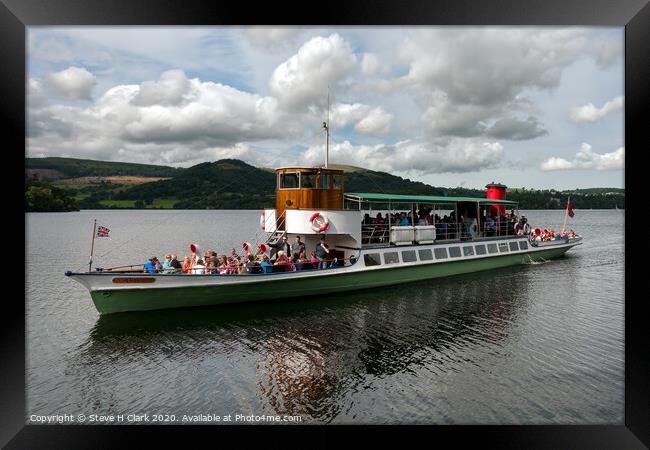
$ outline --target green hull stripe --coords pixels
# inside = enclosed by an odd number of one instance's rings
[[[570,247],[563,247],[533,253],[504,255],[478,259],[463,260],[408,266],[388,266],[384,269],[338,273],[330,276],[299,278],[288,278],[281,281],[263,281],[252,283],[191,287],[181,287],[157,289],[123,289],[108,291],[91,291],[91,296],[98,311],[103,314],[123,312],[226,304],[302,296],[306,298],[315,295],[371,288],[480,271],[528,263],[532,260],[549,260],[563,255]]]

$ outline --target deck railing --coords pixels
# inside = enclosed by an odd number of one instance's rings
[[[477,226],[477,230],[471,231],[472,224],[460,222],[445,222],[427,226],[417,225],[408,225],[404,226],[395,224],[361,224],[361,231],[362,245],[367,246],[379,246],[392,244],[396,243],[391,238],[391,230],[407,231],[412,229],[414,233],[418,227],[435,227],[435,242],[443,242],[463,240],[481,240],[515,236],[514,227],[514,223],[510,222],[503,222],[489,226],[483,222]],[[410,242],[418,244],[417,237],[412,239],[401,240],[400,244],[406,244]]]

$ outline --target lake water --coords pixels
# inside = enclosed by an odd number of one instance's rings
[[[182,415],[245,416],[257,422],[261,416],[298,416],[305,423],[388,424],[623,424],[624,415],[624,211],[578,210],[568,226],[584,236],[584,243],[555,261],[332,296],[326,299],[308,298],[280,302],[99,316],[86,289],[63,275],[65,270],[87,270],[93,220],[111,229],[110,238],[96,239],[94,265],[104,267],[143,263],[150,255],[187,254],[189,242],[221,253],[253,239],[259,228],[259,211],[103,211],[27,214],[26,310],[27,422],[31,415],[80,414],[124,415],[139,414],[174,416],[175,423],[182,423]],[[561,228],[564,211],[523,211],[533,226]]]

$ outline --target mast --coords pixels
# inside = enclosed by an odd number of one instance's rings
[[[329,118],[330,102],[330,98],[329,85],[328,87],[327,108],[327,121],[323,123],[323,126],[326,131],[326,147],[325,164],[325,168],[328,168],[328,164],[329,144]]]

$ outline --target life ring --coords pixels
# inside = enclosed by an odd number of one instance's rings
[[[322,233],[329,228],[330,223],[328,219],[323,217],[319,212],[315,212],[310,216],[309,220],[312,230]],[[320,217],[317,221],[316,219]]]
[[[261,215],[260,216],[260,225],[262,229],[265,229],[265,211],[262,211]]]

